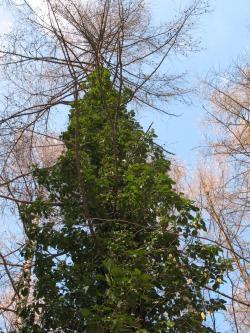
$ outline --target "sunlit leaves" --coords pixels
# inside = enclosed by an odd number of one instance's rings
[[[206,228],[194,204],[173,189],[173,182],[169,175],[170,163],[159,146],[154,144],[155,135],[153,131],[144,132],[135,119],[134,113],[126,110],[127,92],[121,94],[112,87],[108,70],[98,69],[90,76],[85,97],[72,106],[68,130],[61,135],[67,148],[56,165],[48,170],[35,170],[39,184],[44,188],[44,196],[39,198],[29,207],[23,207],[22,216],[27,226],[27,234],[36,245],[34,249],[35,267],[34,305],[30,305],[22,314],[27,324],[22,332],[32,331],[32,325],[38,324],[40,332],[93,332],[113,333],[138,332],[167,332],[171,333],[214,332],[204,324],[204,318],[199,314],[217,311],[224,306],[221,299],[208,300],[204,292],[207,285],[215,289],[219,288],[227,264],[221,259],[218,247],[200,243],[197,235]],[[35,304],[41,309],[39,315],[33,317]],[[36,223],[33,216],[39,216],[44,223]]]

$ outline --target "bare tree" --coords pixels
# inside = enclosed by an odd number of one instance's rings
[[[231,288],[228,294],[231,298],[231,303],[228,318],[232,325],[232,330],[238,333],[248,331],[250,326],[250,246],[249,234],[250,228],[250,141],[249,137],[250,131],[250,79],[249,64],[236,65],[230,73],[218,74],[211,80],[205,83],[211,107],[208,111],[205,123],[207,136],[207,148],[203,150],[203,156],[195,176],[198,185],[194,197],[199,201],[205,217],[209,222],[210,239],[219,244],[224,248],[226,256],[232,260],[235,271],[228,275],[228,281]]]
[[[0,189],[0,197],[5,199],[2,203],[3,215],[7,215],[10,220],[8,226],[2,225],[0,255],[0,313],[1,323],[4,323],[7,332],[13,332],[20,322],[17,311],[19,304],[30,302],[30,291],[32,287],[32,277],[31,273],[33,262],[33,256],[24,259],[20,254],[25,245],[29,242],[25,232],[25,227],[20,220],[15,218],[19,213],[19,209],[22,204],[31,202],[41,191],[34,178],[32,172],[32,165],[39,165],[47,168],[52,166],[63,152],[64,147],[59,139],[55,139],[52,135],[43,136],[33,133],[33,146],[31,150],[29,146],[30,138],[22,138],[14,148],[8,158],[7,163],[2,171]],[[20,290],[26,290],[25,295]]]

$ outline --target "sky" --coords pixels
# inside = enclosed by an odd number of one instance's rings
[[[170,65],[177,70],[187,71],[191,86],[200,87],[199,82],[213,71],[224,71],[232,67],[233,63],[241,56],[250,53],[250,0],[210,0],[210,12],[199,19],[195,31],[195,35],[201,40],[201,51],[194,54],[190,54],[187,58],[183,57],[179,57]],[[191,105],[176,103],[169,104],[167,111],[182,115],[178,117],[168,117],[162,114],[152,113],[141,114],[140,119],[146,127],[152,120],[154,123],[154,127],[159,137],[160,143],[165,145],[167,149],[174,153],[190,168],[194,166],[197,156],[197,148],[204,145],[201,123],[205,112],[203,109],[204,100],[191,95]],[[164,21],[167,15],[169,6],[181,7],[189,1],[185,0],[151,0],[151,5],[154,19],[158,22]]]

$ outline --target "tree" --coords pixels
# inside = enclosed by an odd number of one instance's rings
[[[58,127],[52,125],[54,121],[62,118],[67,112],[71,102],[79,97],[80,87],[96,66],[103,65],[111,71],[114,86],[119,90],[125,86],[130,88],[132,102],[166,112],[162,104],[174,97],[181,97],[189,90],[183,87],[182,74],[169,71],[167,67],[162,71],[163,65],[176,54],[184,54],[197,49],[197,44],[191,34],[196,18],[207,10],[206,1],[196,0],[191,2],[190,5],[168,22],[157,26],[153,26],[149,11],[143,0],[92,0],[87,1],[75,0],[62,1],[58,0],[44,0],[43,5],[44,11],[40,12],[33,10],[29,2],[6,1],[16,20],[12,31],[1,36],[0,48],[1,79],[5,88],[1,94],[0,140],[1,144],[0,163],[3,173],[8,173],[9,158],[18,142],[29,139],[25,145],[32,150],[36,144],[35,133],[47,135],[51,132],[58,132]],[[16,177],[9,176],[7,181],[15,183]],[[28,176],[21,173],[20,177],[25,182]],[[5,195],[13,200],[13,195]]]
[[[222,158],[209,158],[207,157],[199,167],[195,175],[196,183],[198,191],[192,197],[201,209],[203,218],[208,221],[208,232],[204,237],[209,240],[220,246],[224,249],[224,257],[231,259],[234,268],[232,272],[228,272],[227,277],[227,287],[224,291],[228,300],[228,311],[225,315],[225,320],[230,324],[233,332],[247,332],[249,325],[249,311],[250,307],[249,300],[249,255],[247,235],[248,223],[247,217],[248,215],[246,211],[240,209],[238,204],[240,199],[241,186],[233,188],[233,170],[229,168],[228,161],[222,160]]]
[[[250,325],[249,317],[250,305],[249,301],[250,285],[249,273],[250,263],[249,240],[250,217],[249,212],[249,201],[250,197],[249,186],[249,151],[250,143],[249,139],[250,91],[249,64],[241,62],[228,72],[215,74],[206,84],[206,92],[210,105],[206,117],[206,138],[207,146],[203,151],[203,157],[194,178],[199,189],[193,197],[203,211],[203,215],[209,222],[210,227],[208,237],[224,248],[224,255],[232,260],[235,270],[228,275],[228,283],[231,287],[226,291],[231,300],[227,317],[231,323],[233,332],[248,332]]]
[[[229,264],[220,257],[218,247],[200,242],[198,232],[206,229],[194,204],[183,195],[173,190],[173,182],[169,175],[170,163],[165,157],[162,149],[154,143],[155,135],[152,130],[144,131],[135,119],[133,111],[128,111],[127,106],[131,92],[127,89],[118,92],[113,86],[109,71],[101,66],[90,75],[84,87],[85,96],[72,104],[68,128],[61,136],[67,150],[51,168],[35,168],[34,172],[42,192],[31,205],[22,205],[21,216],[29,242],[23,252],[23,256],[29,258],[32,251],[34,257],[33,274],[34,287],[30,295],[30,303],[19,303],[19,313],[23,320],[18,332],[173,332],[177,333],[198,332],[216,332],[207,326],[204,321],[209,314],[224,308],[224,300],[208,294],[219,289]],[[31,291],[23,286],[21,294],[26,295]]]
[[[40,190],[35,181],[31,171],[31,161],[42,167],[50,167],[55,163],[62,152],[63,148],[62,142],[51,135],[44,136],[32,133],[34,146],[31,151],[29,146],[30,138],[26,138],[22,135],[20,139],[8,158],[8,163],[5,167],[5,173],[2,169],[0,196],[3,198],[8,198],[7,202],[1,202],[1,208],[3,216],[1,229],[1,237],[2,239],[0,253],[0,280],[1,290],[0,295],[1,333],[3,328],[9,333],[14,331],[17,324],[20,320],[17,313],[17,305],[20,301],[26,302],[28,297],[20,294],[20,285],[25,286],[27,288],[32,288],[32,283],[30,276],[33,258],[32,255],[24,260],[20,257],[20,252],[27,240],[21,221],[17,218],[13,221],[13,216],[18,216],[21,203],[31,202]],[[9,176],[12,180],[16,181],[9,181]],[[3,220],[7,219],[4,224]]]
[[[167,113],[165,106],[171,98],[183,98],[188,90],[183,84],[183,75],[169,68],[169,60],[178,55],[185,55],[197,49],[199,44],[194,40],[192,32],[198,17],[207,11],[206,0],[193,0],[167,22],[154,26],[149,7],[141,0],[66,0],[49,0],[39,1],[43,6],[40,12],[32,8],[30,1],[20,1],[10,0],[1,2],[6,4],[14,18],[13,29],[7,33],[0,33],[0,66],[1,82],[0,101],[1,105],[0,116],[0,191],[1,207],[7,207],[4,214],[12,212],[12,219],[8,217],[9,222],[18,216],[20,205],[32,203],[40,190],[33,177],[32,166],[38,162],[48,167],[61,150],[63,143],[58,136],[61,130],[58,124],[67,113],[72,102],[82,98],[84,91],[83,87],[87,77],[99,63],[110,70],[113,86],[120,92],[127,86],[130,90],[130,98],[136,107],[143,105]],[[11,247],[7,246],[5,229],[3,235],[5,247],[1,249],[1,291],[0,306],[1,324],[11,312],[16,319],[16,305],[19,299],[24,300],[19,291],[29,263],[33,256],[21,261],[20,251],[28,240],[23,231],[22,221],[18,221],[18,227],[12,228]],[[12,323],[6,330],[12,331]],[[41,155],[47,159],[46,164]]]

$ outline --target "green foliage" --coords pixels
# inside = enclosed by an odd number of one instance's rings
[[[163,150],[154,144],[155,135],[152,130],[145,132],[135,120],[134,113],[126,109],[130,91],[119,92],[113,88],[109,72],[103,68],[93,72],[86,85],[84,97],[72,106],[68,128],[62,135],[66,150],[54,167],[47,169],[38,169],[34,171],[44,194],[31,205],[22,207],[22,217],[27,235],[33,245],[24,250],[23,255],[28,258],[32,253],[35,259],[34,272],[35,277],[32,304],[20,306],[20,313],[23,318],[23,326],[20,332],[72,332],[118,333],[135,332],[140,333],[167,332],[172,333],[215,332],[204,324],[205,315],[223,308],[225,302],[220,299],[210,299],[206,297],[205,288],[208,284],[216,290],[228,265],[220,257],[218,247],[201,243],[197,237],[198,233],[205,230],[205,225],[193,203],[173,189],[173,182],[169,175],[170,163],[165,157]]]

